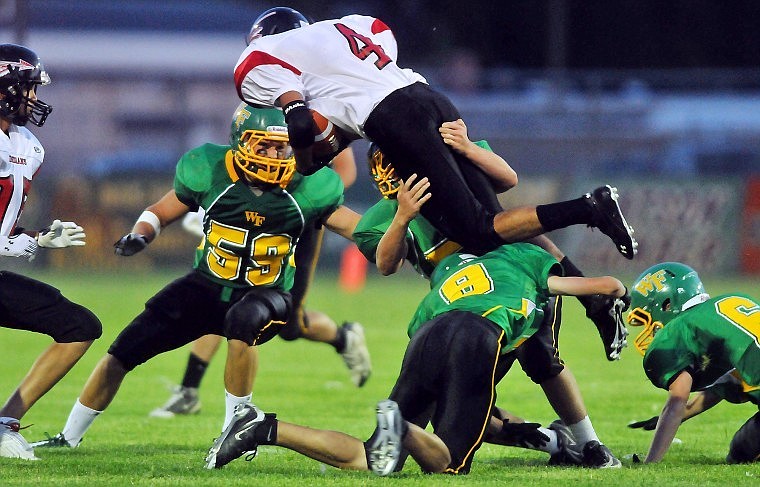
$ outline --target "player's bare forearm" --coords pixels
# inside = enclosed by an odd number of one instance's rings
[[[684,417],[692,383],[692,377],[688,372],[682,371],[673,381],[669,387],[669,395],[660,415],[650,449],[645,460],[646,463],[655,463],[660,461],[667,452]]]
[[[617,298],[623,297],[626,293],[626,286],[619,280],[611,276],[591,277],[568,277],[550,276],[548,279],[548,286],[551,293],[558,295],[564,295],[581,296],[586,295],[601,294]]]
[[[449,122],[444,122],[439,130],[444,142],[457,152],[463,155],[472,163],[477,166],[488,176],[494,189],[500,193],[508,190],[517,185],[518,177],[513,168],[499,155],[476,144],[468,138],[466,125],[462,119]]]
[[[408,223],[403,222],[403,219],[394,217],[388,229],[380,240],[376,252],[376,265],[381,274],[386,276],[396,273],[402,266],[408,249],[406,241],[406,235],[408,228]]]
[[[179,200],[174,190],[170,190],[158,201],[146,208],[146,211],[153,213],[158,219],[161,228],[165,227],[177,220],[185,216],[191,209]],[[153,227],[148,223],[139,219],[132,228],[132,233],[136,233],[145,236],[148,242],[152,241],[156,235]]]

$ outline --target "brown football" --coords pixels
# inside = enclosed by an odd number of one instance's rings
[[[342,135],[339,129],[330,121],[317,111],[311,110],[313,120],[314,142],[312,148],[312,152],[315,157],[320,159],[331,158],[336,155],[345,147]]]

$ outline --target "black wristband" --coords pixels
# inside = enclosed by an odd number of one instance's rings
[[[285,116],[285,120],[288,126],[289,143],[293,149],[304,149],[310,147],[314,142],[314,124],[311,112],[303,100],[297,100],[287,104],[283,109]]]
[[[281,108],[284,114],[287,123],[288,120],[288,116],[294,109],[303,108],[307,108],[307,103],[303,100],[293,100]]]

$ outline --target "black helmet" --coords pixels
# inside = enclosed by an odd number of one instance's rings
[[[39,100],[30,100],[29,93],[39,85],[45,85],[50,83],[50,79],[36,53],[25,47],[12,44],[0,44],[0,93],[3,97],[0,101],[0,115],[17,125],[23,126],[29,121],[38,126],[42,126],[52,110],[51,106]]]
[[[311,23],[305,16],[296,10],[288,7],[274,7],[265,11],[256,18],[246,38],[246,44],[248,45],[254,40],[263,36],[276,34],[305,26]]]

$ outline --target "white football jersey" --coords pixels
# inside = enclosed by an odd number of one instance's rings
[[[236,87],[240,98],[248,103],[272,107],[279,96],[288,91],[300,92],[311,107],[343,130],[364,138],[363,126],[374,107],[389,94],[399,88],[418,82],[425,82],[424,77],[409,69],[400,68],[397,64],[397,44],[392,32],[382,21],[369,16],[351,15],[340,19],[323,21],[274,35],[264,36],[252,42],[239,58],[234,72]]]
[[[2,214],[2,221],[0,225],[0,236],[9,236],[16,225],[21,214],[33,178],[43,163],[44,155],[44,149],[38,140],[28,129],[11,124],[8,137],[0,131],[0,210]]]

